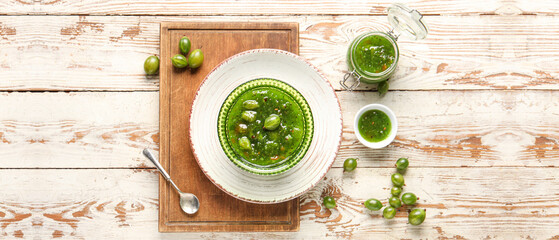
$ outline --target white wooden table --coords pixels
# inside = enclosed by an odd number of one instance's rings
[[[380,98],[372,85],[353,92],[338,91],[345,123],[343,141],[339,156],[326,178],[301,199],[301,231],[292,233],[215,233],[163,234],[157,232],[158,174],[140,152],[144,147],[158,147],[158,77],[146,77],[142,68],[145,57],[159,52],[159,21],[287,21],[300,23],[300,54],[320,69],[339,91],[338,81],[346,71],[345,52],[350,41],[362,32],[390,29],[384,12],[390,1],[294,1],[239,0],[235,1],[27,0],[0,0],[0,188],[0,239],[25,238],[153,239],[276,238],[446,239],[559,239],[559,14],[559,1],[503,0],[438,1],[415,0],[401,1],[423,13],[431,31],[426,41],[414,42],[401,38],[399,43],[401,54],[399,69],[390,81],[392,91]],[[412,164],[406,176],[406,189],[420,196],[420,204],[427,209],[427,220],[419,227],[407,225],[406,213],[399,213],[395,219],[387,222],[377,214],[367,215],[360,204],[370,197],[387,198],[394,160],[408,156]],[[352,122],[354,113],[363,105],[375,102],[383,103],[394,110],[401,122],[395,143],[382,150],[365,149],[354,137]],[[358,169],[353,174],[342,174],[342,162],[349,157],[360,158]],[[322,208],[320,195],[333,195],[339,204],[337,210],[330,211]]]

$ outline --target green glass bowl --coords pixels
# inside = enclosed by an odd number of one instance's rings
[[[309,105],[301,93],[291,86],[286,83],[275,79],[263,78],[249,81],[242,84],[237,87],[231,92],[222,105],[218,117],[218,125],[217,127],[220,144],[228,158],[237,166],[242,169],[251,173],[262,175],[272,175],[281,173],[287,171],[301,161],[309,149],[313,136],[314,126],[313,117]],[[246,92],[259,87],[264,87],[273,88],[281,91],[285,94],[291,97],[303,112],[304,122],[303,136],[301,142],[293,153],[283,160],[273,164],[264,166],[252,163],[239,156],[234,150],[229,139],[227,132],[227,122],[230,111],[240,97]]]

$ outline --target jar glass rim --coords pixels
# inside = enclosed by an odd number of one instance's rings
[[[353,43],[351,47],[351,58],[350,56],[351,63],[357,74],[366,77],[381,77],[392,73],[395,69],[399,59],[399,50],[396,41],[393,37],[386,33],[382,32],[371,32],[360,35],[356,38]],[[355,63],[355,52],[356,48],[360,41],[369,36],[373,36],[374,35],[381,36],[388,40],[392,45],[395,51],[394,56],[395,54],[395,59],[391,66],[382,72],[376,73],[369,72],[362,69]]]

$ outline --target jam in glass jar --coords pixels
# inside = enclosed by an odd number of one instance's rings
[[[366,83],[379,83],[387,80],[395,72],[399,59],[399,49],[396,41],[401,33],[416,40],[424,39],[427,35],[428,31],[427,27],[422,20],[422,16],[418,11],[408,8],[401,4],[394,4],[387,9],[389,22],[393,29],[388,32],[381,32],[377,31],[364,33],[355,38],[351,43],[347,52],[347,56],[348,72],[340,83],[343,88],[349,90],[355,89],[361,82]],[[350,78],[354,79],[353,84],[347,85]]]

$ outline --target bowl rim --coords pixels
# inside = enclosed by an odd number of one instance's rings
[[[198,87],[192,102],[192,106],[196,103],[199,97],[200,89],[207,83],[209,75],[210,76],[224,65],[236,58],[251,54],[268,53],[283,54],[298,60],[305,64],[308,67],[314,70],[325,83],[329,86],[331,91],[336,97],[337,109],[340,113],[339,117],[341,130],[338,135],[338,141],[336,145],[336,149],[330,162],[321,175],[319,179],[323,179],[331,168],[338,155],[342,140],[343,132],[343,115],[341,111],[341,104],[336,92],[332,84],[317,67],[313,65],[306,59],[296,54],[284,50],[269,48],[259,48],[245,51],[236,54],[226,59],[217,65],[207,74]],[[313,188],[321,181],[312,182],[308,188],[298,193],[283,199],[270,201],[258,200],[248,198],[234,194],[228,190],[216,181],[201,164],[198,154],[192,142],[192,121],[193,109],[190,110],[189,117],[189,128],[188,132],[190,148],[199,167],[206,177],[218,188],[227,194],[235,198],[246,202],[258,204],[273,204],[286,202],[299,197]]]
[[[289,84],[278,79],[270,78],[257,78],[242,83],[233,89],[222,104],[218,116],[217,128],[220,145],[230,161],[243,170],[254,174],[263,175],[275,175],[287,171],[295,166],[302,160],[309,149],[314,135],[314,119],[309,104],[302,94],[295,88]],[[304,135],[300,144],[290,157],[294,157],[289,160],[278,163],[274,166],[269,168],[265,167],[260,168],[256,166],[251,166],[238,157],[227,137],[227,122],[229,115],[231,109],[237,101],[237,98],[250,90],[259,87],[270,87],[281,91],[293,99],[295,103],[299,106],[304,117]]]
[[[358,140],[364,145],[370,148],[375,149],[379,149],[384,147],[388,145],[395,139],[397,132],[398,128],[398,124],[396,116],[392,110],[386,106],[378,103],[370,104],[364,106],[355,114],[354,123],[354,132]],[[364,139],[359,132],[358,125],[359,119],[365,112],[370,110],[379,110],[387,114],[391,122],[391,131],[389,135],[386,139],[378,142],[370,142]]]

